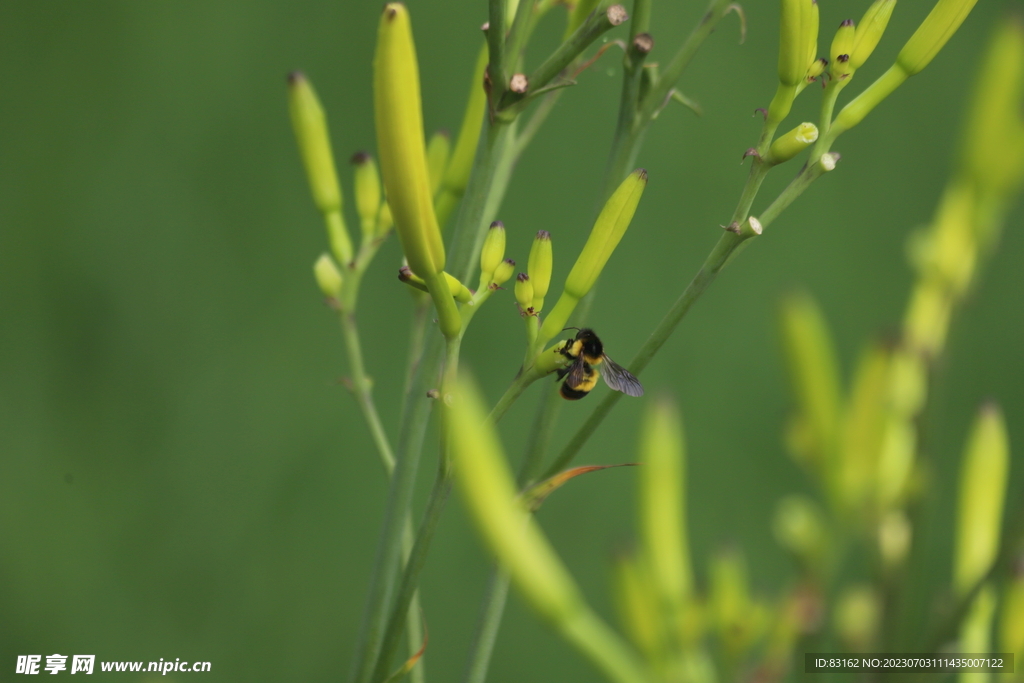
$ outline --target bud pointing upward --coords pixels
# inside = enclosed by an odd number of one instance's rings
[[[533,286],[533,294],[532,307],[536,313],[542,310],[545,297],[549,288],[553,265],[553,258],[551,238],[549,232],[541,230],[537,233],[530,251],[528,263],[528,273]]]
[[[860,68],[868,59],[883,35],[896,4],[896,0],[876,0],[865,13],[856,29],[853,48],[850,52],[850,67],[855,70]]]
[[[909,76],[915,75],[925,68],[960,26],[978,0],[939,0],[932,10],[898,55],[897,62]]]

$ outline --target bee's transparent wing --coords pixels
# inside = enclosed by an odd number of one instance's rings
[[[569,370],[568,375],[565,380],[568,387],[574,389],[581,385],[587,377],[586,363],[581,355],[574,362]]]
[[[644,390],[642,385],[637,378],[624,368],[613,361],[607,355],[603,355],[603,372],[601,373],[607,385],[612,389],[623,393],[632,397],[639,397],[644,395]]]

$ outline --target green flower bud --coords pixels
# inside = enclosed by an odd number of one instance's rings
[[[418,68],[408,10],[402,3],[393,2],[386,5],[380,22],[374,68],[374,92],[377,138],[382,173],[388,201],[405,255],[412,270],[425,279],[444,271],[445,251],[433,209],[432,193],[425,152]],[[438,311],[445,316],[451,311]]]
[[[492,278],[491,287],[495,288],[499,287],[511,278],[515,271],[515,261],[511,259],[505,259],[496,267]]]
[[[900,567],[904,564],[911,546],[912,536],[912,526],[905,513],[899,509],[894,509],[885,514],[879,523],[878,536],[879,553],[883,566],[889,569]]]
[[[506,243],[506,235],[503,223],[496,221],[491,224],[483,245],[480,259],[481,281],[481,289],[492,281],[495,271],[502,262],[504,256]]]
[[[867,651],[877,635],[880,626],[881,608],[879,597],[869,585],[860,585],[844,589],[840,594],[834,613],[835,630],[847,651],[858,652]]]
[[[684,604],[692,590],[692,575],[687,538],[685,495],[686,467],[682,423],[677,410],[671,402],[661,398],[649,407],[642,427],[639,451],[643,465],[639,470],[639,534],[642,541],[642,549],[655,591],[661,603],[680,617]]]
[[[430,177],[431,195],[436,195],[440,187],[445,169],[448,163],[451,150],[451,144],[449,135],[447,131],[438,131],[429,140],[426,152],[429,177]]]
[[[812,40],[816,45],[817,35],[816,26],[812,38],[811,33],[813,18],[812,0],[781,0],[780,9],[780,45],[778,69],[779,79],[783,85],[795,87],[805,75],[809,64],[815,58],[816,47],[812,49],[810,45]]]
[[[516,279],[514,290],[516,300],[521,310],[524,315],[533,315],[532,303],[534,296],[534,289],[529,276],[527,273],[519,273]]]
[[[809,567],[817,567],[825,555],[827,539],[822,513],[812,501],[802,496],[791,495],[782,499],[777,506],[773,522],[773,529],[776,541]]]
[[[365,152],[358,152],[350,159],[355,168],[354,177],[354,192],[357,212],[360,217],[364,239],[377,237],[377,221],[381,206],[381,190],[379,173],[375,162],[372,156]]]
[[[819,24],[820,19],[819,14],[819,8],[816,0],[811,0],[809,11],[807,18],[807,23],[804,28],[804,39],[807,45],[807,51],[806,64],[810,64],[818,59],[818,46]]]
[[[805,122],[788,132],[778,137],[772,144],[764,161],[771,165],[782,163],[791,159],[816,141],[818,137],[818,129],[814,124]]]
[[[854,70],[859,69],[868,59],[883,35],[896,4],[896,0],[876,0],[865,13],[856,28],[853,47],[849,52],[850,57],[849,66]]]
[[[341,210],[342,200],[325,115],[319,100],[312,86],[303,73],[296,71],[288,75],[289,110],[300,153],[307,173],[315,204],[322,214]]]
[[[428,292],[426,284],[424,280],[418,276],[410,269],[408,265],[404,265],[400,267],[398,276],[399,280],[414,288],[424,292]]]
[[[812,82],[824,72],[828,64],[828,60],[824,58],[819,58],[812,62],[810,67],[808,69],[806,79],[808,82]]]
[[[831,60],[831,73],[833,78],[839,80],[848,78],[854,71],[850,63],[850,56],[855,40],[856,29],[853,20],[847,19],[841,23],[832,43],[830,56]]]
[[[436,198],[436,210],[438,223],[444,227],[463,194],[468,182],[487,108],[487,94],[484,88],[484,75],[488,61],[488,49],[486,43],[482,48],[473,72],[469,95],[458,138],[442,178],[440,190]]]
[[[458,487],[470,516],[482,537],[534,609],[557,624],[576,614],[582,603],[582,597],[574,581],[539,528],[535,519],[522,505],[494,426],[488,421],[483,402],[474,386],[461,381],[455,405],[447,412],[452,445],[453,470]]]
[[[545,297],[549,288],[553,265],[553,258],[551,238],[547,231],[541,230],[536,235],[530,251],[528,262],[528,272],[533,288],[533,300],[532,307],[536,313],[542,310]]]
[[[380,207],[376,225],[376,233],[377,237],[382,237],[386,236],[393,226],[394,223],[389,204],[385,201]]]
[[[896,63],[910,76],[915,75],[925,68],[960,26],[978,0],[939,0],[932,10],[905,45],[897,57]]]
[[[961,469],[954,574],[954,585],[959,595],[965,595],[989,570],[998,553],[1009,463],[1009,449],[1007,432],[1002,413],[998,406],[990,404],[982,407],[975,421],[965,453]]]
[[[661,621],[658,600],[645,567],[636,557],[620,554],[615,557],[613,563],[613,582],[615,605],[624,630],[631,640],[646,657],[653,660],[661,646],[659,627]]]
[[[339,300],[343,281],[343,276],[336,264],[329,254],[324,253],[316,261],[313,268],[315,278],[320,289],[324,296],[330,299]]]
[[[1014,652],[1019,656],[1024,649],[1024,572],[1020,571],[1022,568],[1019,564],[1012,577],[1007,583],[1004,595],[999,628],[1000,652]]]
[[[591,288],[630,224],[647,182],[647,172],[638,168],[626,178],[607,201],[598,217],[583,249],[566,280],[563,292],[551,313],[546,317],[538,336],[541,343],[550,340],[564,328],[569,316],[578,302]]]
[[[454,298],[461,303],[467,303],[471,301],[473,294],[463,283],[449,273],[443,272],[447,281],[449,290]]]
[[[343,264],[350,263],[354,254],[342,213],[342,196],[337,176],[325,115],[314,90],[308,80],[301,72],[294,72],[288,75],[288,94],[290,114],[299,149],[311,189],[315,205],[325,218],[329,240],[335,257]]]

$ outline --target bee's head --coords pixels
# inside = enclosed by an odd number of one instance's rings
[[[577,340],[585,342],[597,339],[597,335],[589,328],[579,328],[576,337]]]

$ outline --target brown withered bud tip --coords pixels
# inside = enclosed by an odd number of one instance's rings
[[[386,3],[384,10],[385,15],[389,20],[393,20],[397,13],[397,11],[392,5],[396,3]]]
[[[514,267],[516,263],[513,259],[509,258],[508,258],[503,261],[506,263],[513,267]]]
[[[426,392],[427,397],[432,399],[436,399],[440,398],[440,392],[436,389],[431,389]]]
[[[641,181],[647,182],[648,178],[648,174],[645,168],[638,169],[638,176]]]
[[[412,277],[412,273],[411,269],[407,266],[401,266],[399,269],[398,279],[404,282],[409,281]]]
[[[749,156],[757,157],[761,157],[756,148],[752,147],[746,150],[741,158],[741,163]]]
[[[491,223],[490,228],[504,228],[504,225],[502,221],[496,220]]]
[[[654,38],[648,33],[640,33],[635,36],[632,43],[634,49],[641,54],[648,54],[653,50],[654,44]]]
[[[837,61],[841,63],[845,63],[849,61],[849,57],[850,58],[848,54],[844,54],[837,57]]]
[[[287,75],[287,82],[289,85],[293,85],[305,79],[304,73],[300,70],[294,70]]]
[[[550,233],[545,230],[539,230],[536,235],[535,238],[539,240],[550,240],[551,238]]]
[[[609,22],[613,26],[617,26],[622,24],[629,18],[626,9],[621,5],[617,4],[610,6],[606,12],[606,16]]]
[[[765,108],[757,108],[753,111],[755,116],[758,112],[762,114],[765,120],[767,119],[768,113],[767,109]]]
[[[360,166],[366,163],[370,158],[370,153],[361,150],[354,153],[350,159],[350,163],[357,166]]]
[[[525,282],[529,280],[530,279],[527,273],[521,272],[517,275],[517,281],[521,282]]]
[[[517,73],[512,76],[509,83],[509,90],[517,94],[525,94],[528,89],[528,80],[525,74]]]
[[[842,21],[840,25],[842,27],[854,26],[854,20],[852,19],[847,19],[843,21]]]

